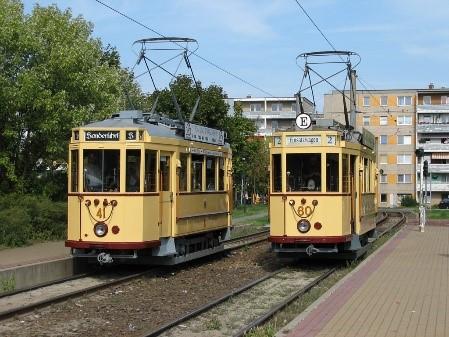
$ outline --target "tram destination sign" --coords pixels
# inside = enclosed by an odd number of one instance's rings
[[[321,136],[318,136],[311,135],[307,136],[287,136],[285,141],[287,146],[298,145],[321,145]]]
[[[95,130],[97,131],[85,131],[85,141],[119,141],[120,139],[120,131],[113,131],[109,130],[105,131],[101,131]]]
[[[185,139],[201,142],[218,145],[224,145],[224,131],[222,131],[202,126],[187,122],[185,122]]]

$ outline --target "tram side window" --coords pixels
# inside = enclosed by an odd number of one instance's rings
[[[166,155],[161,155],[160,158],[160,164],[161,180],[160,184],[161,188],[161,191],[170,191],[170,156]]]
[[[350,180],[349,172],[348,159],[348,155],[343,153],[342,158],[342,193],[348,193],[349,191],[349,178]]]
[[[191,187],[192,191],[202,191],[202,180],[203,160],[203,156],[201,155],[194,155],[193,153],[192,157],[191,170]]]
[[[214,191],[215,190],[215,186],[216,174],[215,175],[216,169],[215,171],[216,166],[216,162],[215,157],[206,157],[206,190],[210,191]]]
[[[153,150],[145,150],[145,172],[144,191],[147,192],[156,192],[156,188],[157,166],[157,152]]]
[[[188,157],[189,155],[185,153],[181,153],[180,155],[180,159],[181,165],[179,172],[179,191],[187,191],[187,171]]]
[[[126,192],[140,192],[140,172],[141,154],[141,150],[127,150],[126,153]]]
[[[83,150],[83,169],[84,191],[87,192],[118,192],[120,189],[120,150]]]
[[[287,192],[292,191],[321,191],[321,154],[287,154],[286,159],[287,164],[286,168],[287,182]]]
[[[71,192],[78,192],[78,150],[72,150],[71,153]]]
[[[219,158],[219,190],[224,190],[224,186],[225,168],[225,162],[224,158]]]
[[[340,155],[333,153],[327,153],[326,156],[326,177],[327,175],[326,190],[328,192],[338,192],[339,190],[339,167],[338,156]]]
[[[369,162],[367,158],[363,158],[364,168],[364,177],[363,192],[370,192],[370,173]]]
[[[279,154],[275,154],[273,155],[272,156],[272,192],[281,192],[282,187],[281,184],[281,176],[282,178],[281,171],[281,155]]]

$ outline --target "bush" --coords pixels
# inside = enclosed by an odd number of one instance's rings
[[[5,245],[11,247],[24,245],[35,240],[53,240],[64,239],[66,235],[67,204],[63,202],[53,202],[46,197],[29,195],[11,194],[0,196],[0,234],[0,245]]]
[[[404,207],[413,207],[417,206],[417,202],[416,201],[413,197],[409,196],[404,196],[401,200],[401,206]]]
[[[23,211],[22,207],[16,206],[15,207],[7,209],[0,211],[0,231],[1,235],[0,240],[0,244],[11,247],[25,245],[28,241],[32,234],[31,218],[27,213]]]

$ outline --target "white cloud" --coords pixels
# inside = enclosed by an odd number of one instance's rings
[[[184,11],[188,11],[190,16],[196,19],[195,25],[201,24],[218,29],[224,29],[229,31],[234,34],[243,35],[246,37],[271,38],[276,36],[276,33],[269,21],[274,16],[279,15],[284,9],[280,6],[286,2],[278,0],[274,1],[255,1],[227,0],[179,0],[179,5],[182,6]]]

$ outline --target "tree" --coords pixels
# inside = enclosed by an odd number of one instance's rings
[[[37,183],[36,162],[50,163],[64,161],[67,156],[67,146],[71,128],[93,120],[102,119],[127,105],[124,93],[124,82],[130,89],[137,90],[131,74],[118,66],[120,61],[117,51],[112,47],[103,48],[101,41],[91,36],[93,26],[81,17],[73,18],[70,10],[60,11],[56,6],[42,7],[36,5],[30,15],[23,15],[23,5],[17,0],[0,0],[0,65],[0,152],[0,178],[3,191],[14,188],[27,192],[33,191]]]
[[[149,95],[146,104],[146,109],[150,110],[154,101],[158,97],[157,107],[156,111],[171,118],[177,119],[178,117],[173,98],[173,93],[180,108],[182,118],[186,121],[188,121],[197,99],[200,95],[200,100],[199,105],[193,120],[196,124],[206,125],[213,128],[224,128],[223,122],[226,117],[228,110],[228,104],[223,100],[226,96],[222,87],[215,85],[211,85],[204,89],[199,81],[197,89],[194,82],[189,76],[183,75],[179,75],[168,87],[160,91],[156,91]]]

